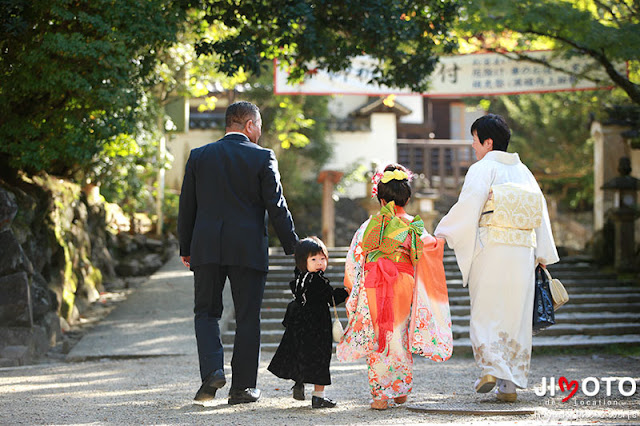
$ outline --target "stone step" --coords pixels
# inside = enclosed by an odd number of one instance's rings
[[[595,274],[587,274],[583,275],[579,274],[571,275],[554,274],[553,277],[559,279],[566,288],[587,288],[610,287],[634,287],[640,291],[640,287],[632,280],[618,280],[614,277],[602,276]],[[294,277],[292,270],[287,272],[276,272],[268,274],[266,280],[267,285],[272,284],[288,284]],[[446,272],[447,287],[451,288],[457,286],[462,287],[462,277],[460,273]],[[335,285],[344,283],[344,272],[328,270],[325,275],[329,281]]]
[[[556,314],[556,324],[596,324],[619,323],[633,323],[640,327],[640,317],[637,313],[621,312],[585,313],[581,312],[571,313],[564,313],[559,310]],[[285,311],[284,309],[278,311],[267,317],[263,316],[261,323],[261,329],[283,329],[282,322]],[[468,327],[470,318],[470,315],[451,316],[452,324],[461,327]],[[345,310],[338,307],[338,316],[345,326],[347,319]],[[231,331],[235,328],[235,320],[231,319],[228,324]]]
[[[535,348],[547,347],[552,348],[605,346],[611,344],[640,344],[640,286],[634,280],[618,280],[614,273],[598,270],[587,256],[564,257],[560,263],[548,266],[552,276],[561,280],[569,292],[570,300],[556,315],[557,324],[535,336],[533,342]],[[285,256],[282,251],[272,250],[262,312],[263,350],[275,350],[284,331],[281,323],[287,303],[292,299],[288,283],[293,277],[294,260],[292,256]],[[447,279],[454,336],[454,352],[470,352],[471,348],[468,337],[470,302],[467,288],[462,287],[461,275],[453,252],[447,248],[443,259]],[[330,260],[326,275],[336,288],[343,284],[346,247],[330,248]],[[228,332],[222,337],[226,347],[233,339],[233,332]],[[338,310],[342,323],[346,325],[346,314],[342,305]],[[235,325],[232,321],[228,328],[233,329]]]
[[[549,265],[549,269],[558,271],[575,269],[576,270],[587,270],[592,269],[597,270],[593,263],[581,261],[579,262],[572,262],[561,258],[561,261],[555,264]],[[295,262],[294,256],[279,256],[269,255],[269,265],[284,266],[290,265],[293,266]],[[341,253],[329,253],[329,265],[340,265],[345,263],[347,253],[346,251]],[[443,264],[457,267],[457,261],[455,255],[445,253],[443,257]]]
[[[576,285],[583,286],[595,285],[600,282],[610,282],[621,283],[627,285],[633,285],[635,281],[629,280],[625,280],[621,281],[617,279],[615,275],[610,274],[600,273],[591,270],[583,272],[581,271],[568,271],[557,274],[550,270],[552,277],[556,278],[563,282],[568,281],[572,282]],[[446,279],[448,283],[454,282],[462,284],[462,274],[458,271],[445,270]]]
[[[640,315],[640,304],[636,303],[588,303],[580,305],[575,305],[570,302],[563,306],[559,312],[563,314],[597,315],[607,313],[637,315]],[[263,318],[283,318],[286,310],[286,304],[290,299],[285,303],[267,304],[263,301],[263,305],[261,313]],[[468,305],[450,305],[450,310],[452,318],[458,316],[468,316],[470,313],[470,306]],[[344,312],[344,306],[338,306],[338,312]]]
[[[584,336],[580,335],[568,336],[548,336],[538,335],[533,337],[532,344],[534,357],[536,353],[536,349],[555,349],[578,348],[604,348],[613,345],[628,345],[637,346],[640,342],[640,334],[618,336],[614,335],[600,336]],[[454,354],[472,353],[470,338],[462,338],[453,340]],[[271,342],[273,343],[262,342],[261,349],[265,352],[273,352],[277,349],[279,342]],[[232,343],[224,343],[223,346],[226,350],[232,350],[233,346]],[[421,362],[422,358],[418,356],[414,356],[414,362]]]
[[[614,303],[596,303],[574,304],[571,301],[561,308],[561,313],[582,313],[586,314],[590,313],[594,313],[594,314],[607,312],[620,313],[631,313],[640,314],[640,303],[626,303],[622,302]],[[468,305],[450,305],[450,311],[452,316],[470,315],[470,306]]]
[[[597,287],[589,287],[581,288],[579,294],[590,294],[598,292],[598,293],[611,294],[633,294],[640,295],[640,287],[631,287],[627,286],[615,287]],[[291,291],[288,283],[267,283],[264,294],[264,298],[283,298],[292,297]],[[461,286],[450,286],[448,289],[448,293],[449,297],[457,297],[468,296],[468,289]],[[573,292],[574,288],[568,286],[564,286],[569,290],[570,301],[573,302]],[[337,289],[341,285],[334,285]]]
[[[597,301],[604,303],[623,303],[621,302],[637,303],[640,308],[640,292],[633,293],[595,293],[591,294],[581,293],[570,293],[570,300],[566,306],[586,304],[591,304]],[[457,305],[470,305],[470,299],[468,295],[464,295],[462,296],[457,296],[449,297],[450,306]]]
[[[592,257],[588,255],[574,255],[570,256],[562,256],[561,262],[567,264],[580,264],[582,263],[589,264],[593,263]],[[345,257],[348,251],[349,247],[345,246],[341,246],[337,247],[329,247],[328,250],[330,258]],[[282,249],[277,247],[269,247],[269,257],[275,259],[292,259],[293,255],[286,255]],[[444,257],[455,257],[454,251],[445,245],[444,253]]]
[[[570,311],[575,312],[576,310],[586,312],[604,308],[610,305],[626,305],[623,309],[632,312],[640,312],[640,294],[635,293],[631,294],[627,293],[615,294],[598,294],[572,294],[568,303],[561,308],[565,311]],[[292,300],[290,296],[280,298],[264,298],[262,305],[262,309],[284,307]],[[462,307],[469,308],[469,296],[455,296],[449,298],[449,302],[452,313],[455,308]],[[599,305],[594,307],[591,305]],[[614,310],[619,312],[619,309]]]
[[[618,280],[614,274],[600,272],[595,269],[587,269],[583,270],[569,269],[561,271],[557,271],[549,268],[552,276],[564,282],[588,286],[593,285],[597,285],[602,282],[613,283],[617,283],[627,285],[637,285],[635,281],[631,280]],[[293,265],[270,265],[267,277],[267,281],[276,281],[289,282],[294,278],[293,271]],[[330,281],[338,281],[342,282],[344,278],[344,265],[338,267],[334,267],[330,264],[325,274]],[[445,273],[448,283],[462,283],[462,275],[458,269],[445,269]]]
[[[594,324],[556,323],[556,324],[540,332],[539,336],[553,336],[592,335],[615,335],[640,334],[640,325],[637,323],[610,323]],[[464,338],[469,337],[469,326],[451,325],[454,339]]]
[[[640,323],[640,316],[638,313],[630,312],[602,312],[598,313],[594,312],[564,312],[564,307],[557,311],[555,318],[557,324],[569,323],[582,324],[623,323]],[[470,319],[470,315],[458,315],[451,317],[453,324],[468,326]]]
[[[609,287],[614,288],[621,287],[625,287],[636,290],[640,290],[640,287],[633,280],[620,280],[605,278],[593,277],[577,279],[558,276],[558,278],[568,290],[574,288],[580,291],[588,291],[590,292],[598,289],[602,287]],[[463,289],[461,277],[455,278],[447,277],[447,287],[450,289],[458,287]]]
[[[558,317],[555,325],[539,333],[539,336],[572,336],[576,335],[589,336],[599,335],[600,336],[615,335],[619,336],[626,335],[635,335],[640,334],[640,324],[637,317],[633,318],[626,316],[600,316],[601,323],[590,323],[574,322],[578,317],[571,318],[566,315],[563,317]],[[261,324],[262,330],[262,341],[267,343],[272,342],[278,342],[284,332],[284,327],[282,324],[282,318],[267,318],[262,320]],[[469,337],[469,331],[468,316],[452,317],[452,331],[454,339],[460,339]],[[228,331],[224,333],[223,342],[232,342],[234,334],[235,322],[230,322]],[[346,316],[340,315],[343,325],[346,325]]]
[[[584,335],[582,336],[635,335],[640,334],[640,325],[637,323],[617,323],[595,324],[573,324],[559,323],[539,333],[537,336],[565,336]],[[261,335],[261,341],[267,343],[279,342],[284,332],[284,328],[281,324],[281,320],[274,319],[263,324]],[[469,327],[455,324],[451,326],[454,339],[469,338]],[[223,338],[223,343],[232,343],[234,334],[232,329],[224,333]],[[343,319],[343,326],[347,322]]]

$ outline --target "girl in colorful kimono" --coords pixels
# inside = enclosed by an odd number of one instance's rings
[[[331,384],[329,367],[332,351],[332,323],[329,306],[344,302],[349,295],[343,287],[334,289],[324,275],[328,262],[328,252],[323,242],[316,237],[308,237],[299,242],[295,250],[295,279],[289,283],[294,299],[288,306],[283,323],[285,331],[280,344],[268,368],[275,375],[281,378],[294,380],[293,399],[305,400],[304,383],[313,383],[312,408],[331,408],[336,406],[336,402],[326,397],[324,393],[325,386]]]
[[[451,320],[442,258],[444,241],[435,239],[426,232],[420,216],[412,217],[404,209],[411,196],[409,170],[398,164],[391,164],[374,177],[374,191],[381,205],[380,211],[365,222],[355,234],[346,259],[345,287],[351,291],[346,306],[349,319],[345,333],[337,348],[337,358],[342,361],[350,361],[366,356],[370,389],[373,399],[371,408],[380,410],[388,408],[392,401],[396,404],[404,403],[412,389],[412,353],[416,353],[437,361],[443,361],[451,357],[452,347]]]
[[[559,260],[552,232],[546,203],[539,186],[529,169],[521,162],[517,153],[506,153],[511,134],[509,127],[500,115],[489,114],[476,120],[472,125],[473,147],[478,161],[469,168],[458,201],[436,227],[435,235],[446,239],[449,246],[455,251],[457,262],[461,271],[464,287],[468,284],[471,304],[470,319],[470,338],[475,359],[481,373],[474,386],[477,393],[488,393],[496,386],[496,397],[503,402],[515,402],[517,398],[516,388],[526,388],[531,358],[535,268],[537,264],[545,265],[555,263]]]

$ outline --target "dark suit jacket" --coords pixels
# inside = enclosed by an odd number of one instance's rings
[[[268,254],[267,213],[286,253],[293,254],[298,238],[295,232],[293,220],[282,192],[277,162],[273,151],[252,143],[246,136],[239,134],[229,134],[218,141],[192,150],[186,166],[179,207],[178,230],[181,256],[191,256],[191,267],[209,263],[244,266],[263,271],[268,271]]]

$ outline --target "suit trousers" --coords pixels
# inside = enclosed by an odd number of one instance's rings
[[[260,314],[267,272],[240,266],[212,264],[212,263],[194,267],[195,300],[194,319],[201,377],[203,381],[211,372],[224,368],[224,352],[220,332],[219,322],[224,308],[222,294],[227,276],[230,281],[235,312],[236,326],[233,353],[231,364],[232,372],[231,389],[256,388],[260,351]]]

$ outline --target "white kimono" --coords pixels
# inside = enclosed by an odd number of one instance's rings
[[[521,388],[526,387],[531,355],[532,327],[535,269],[538,263],[547,264],[557,263],[559,259],[552,234],[547,207],[538,184],[528,168],[521,162],[517,153],[508,153],[501,151],[490,151],[483,158],[469,168],[459,199],[437,226],[434,235],[446,239],[448,244],[455,252],[458,265],[462,273],[464,286],[469,285],[471,304],[470,327],[470,338],[476,363],[482,370],[481,375],[490,374],[500,379],[510,380]],[[504,244],[489,237],[489,227],[478,226],[492,187],[501,184],[514,184],[532,193],[539,194],[541,215],[538,226],[531,230],[531,242],[527,245]]]

